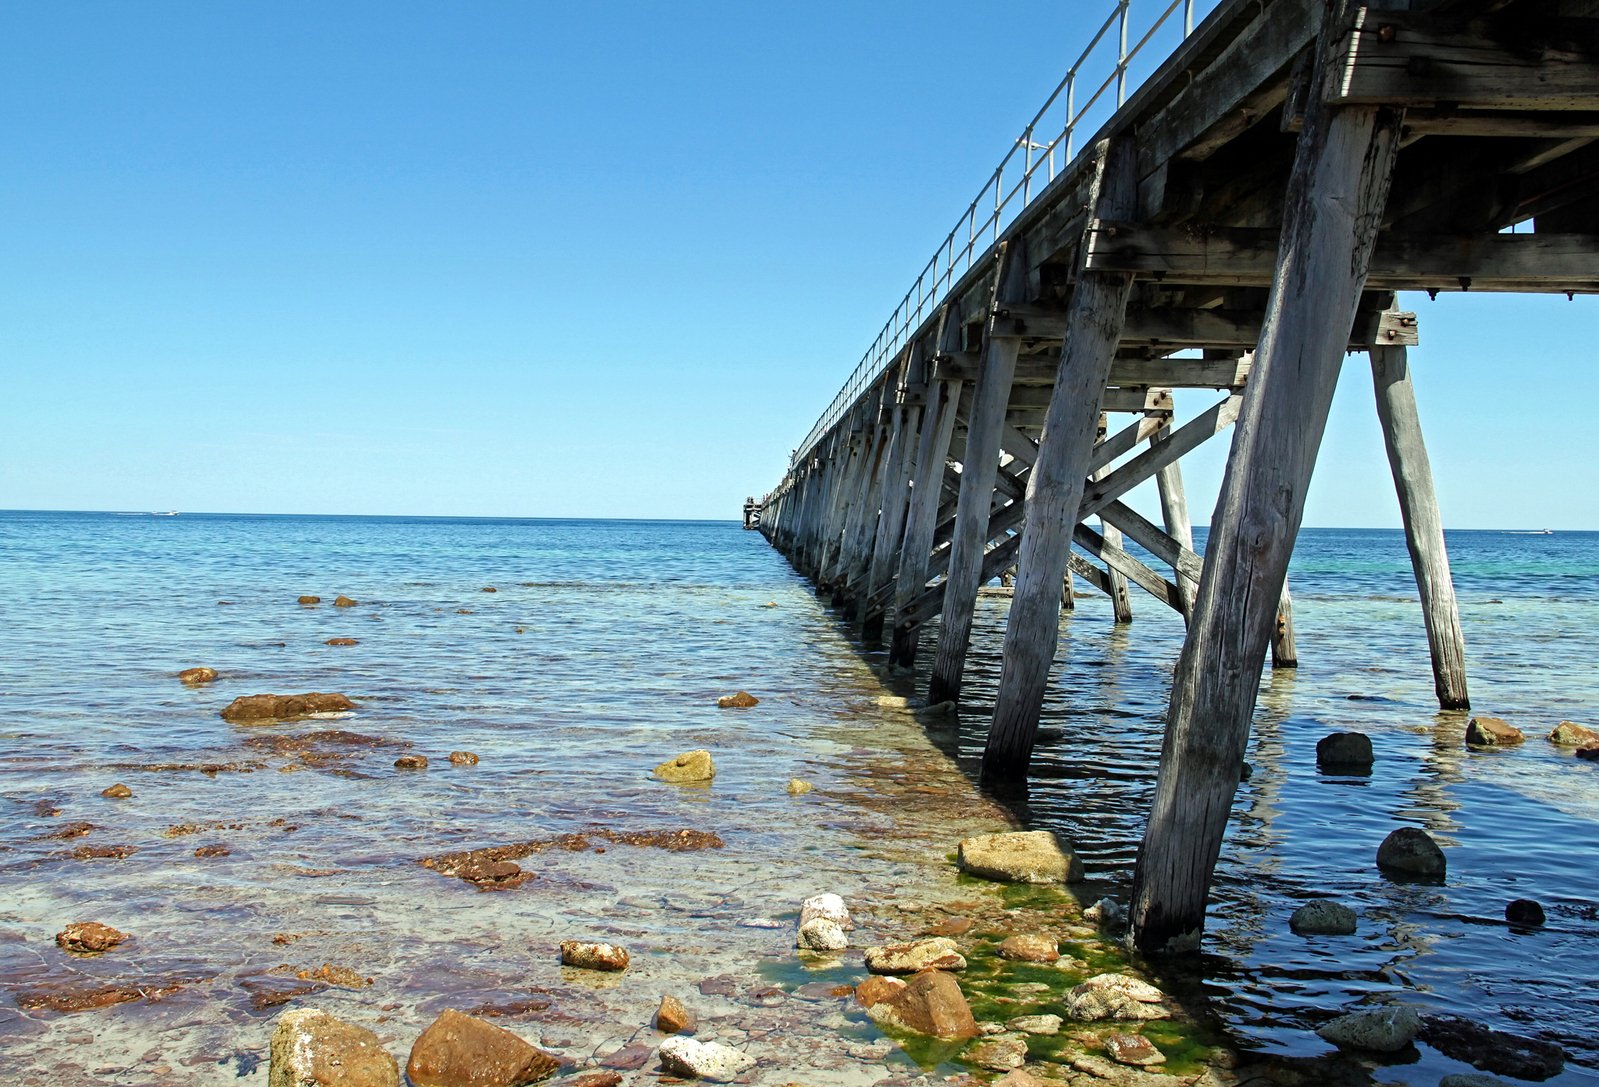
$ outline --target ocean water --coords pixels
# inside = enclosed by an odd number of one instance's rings
[[[1031,793],[1016,811],[985,798],[971,782],[995,679],[1005,600],[983,598],[959,722],[930,730],[902,705],[925,677],[884,676],[881,648],[863,645],[760,536],[728,523],[7,513],[0,518],[0,1083],[264,1083],[271,1020],[287,1006],[320,1006],[373,1027],[397,1056],[443,1007],[477,1008],[574,1062],[625,1059],[655,1039],[646,1024],[662,992],[676,992],[701,1013],[704,1030],[763,1055],[761,1081],[862,1084],[919,1070],[855,1011],[822,991],[853,976],[843,966],[795,976],[791,923],[800,898],[826,889],[846,895],[867,934],[894,937],[897,910],[974,893],[951,875],[947,855],[961,835],[1023,823],[1067,833],[1083,852],[1095,889],[1124,899],[1158,754],[1160,719],[1183,628],[1146,599],[1131,626],[1114,627],[1106,603],[1086,596],[1067,619]],[[1528,744],[1502,753],[1466,750],[1463,713],[1438,714],[1401,534],[1309,530],[1292,567],[1301,668],[1268,676],[1214,897],[1205,955],[1193,967],[1151,969],[1202,1004],[1237,1046],[1292,1058],[1327,1052],[1312,1028],[1349,1004],[1396,997],[1566,1046],[1572,1057],[1560,1083],[1598,1079],[1599,868],[1591,860],[1599,770],[1542,740],[1561,718],[1599,725],[1599,534],[1453,533],[1449,540],[1466,630],[1473,705],[1524,728]],[[1426,826],[1444,846],[1451,868],[1442,886],[1391,883],[1372,864],[1377,842],[1398,825]],[[538,877],[518,889],[486,894],[417,862],[455,850],[532,842],[520,864]],[[240,693],[346,692],[358,708],[336,720],[233,725],[217,712]],[[1287,932],[1287,915],[1305,898],[1326,893],[1359,910],[1356,937],[1303,939]],[[1350,728],[1371,734],[1378,760],[1370,776],[1322,776],[1313,764],[1316,738]],[[634,964],[619,978],[561,968],[555,944],[585,937],[629,944]],[[65,955],[52,940],[63,923],[94,918],[134,934],[129,944],[93,959]],[[649,777],[655,763],[699,746],[713,751],[719,772],[709,787],[667,786]],[[1428,1083],[1466,1067],[1422,1046],[1374,1073],[1380,1082]],[[685,828],[718,834],[722,848],[672,853],[626,837]],[[1503,904],[1521,896],[1542,901],[1549,923],[1532,931],[1505,926]],[[134,995],[111,1006],[64,1013],[49,998],[99,992]],[[295,977],[325,964],[349,968],[357,988]],[[718,710],[715,698],[743,688],[763,699],[753,711]],[[196,664],[219,670],[214,684],[188,689],[174,674]],[[427,755],[427,771],[395,770],[399,753]],[[308,732],[355,732],[359,742],[307,741]],[[477,766],[451,766],[452,750],[477,752]],[[99,794],[115,781],[134,791],[119,801]],[[791,777],[815,786],[801,797],[784,790]]]

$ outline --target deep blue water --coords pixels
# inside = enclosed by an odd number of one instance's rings
[[[429,952],[441,921],[414,904],[430,876],[394,867],[426,851],[622,822],[738,821],[739,886],[696,916],[783,908],[803,857],[816,866],[856,816],[841,811],[805,826],[772,780],[813,776],[823,798],[876,728],[875,693],[917,694],[925,675],[879,679],[880,648],[863,646],[764,540],[732,523],[37,513],[5,512],[0,517],[0,870],[0,953],[12,979],[43,969],[27,949],[65,913],[118,904],[142,918],[211,917],[205,934],[144,940],[148,969],[179,970],[200,947],[247,973],[275,930],[374,926],[395,938],[369,942],[422,1010],[472,941]],[[1306,530],[1291,571],[1301,668],[1267,676],[1212,909],[1202,983],[1241,1044],[1297,1055],[1326,1049],[1309,1028],[1354,1001],[1397,996],[1567,1045],[1572,1083],[1594,1076],[1599,869],[1591,859],[1599,770],[1543,740],[1561,718],[1599,727],[1599,533],[1454,532],[1448,539],[1465,627],[1474,707],[1522,727],[1529,742],[1503,753],[1464,749],[1464,715],[1437,713],[1413,579],[1398,531]],[[1026,817],[1071,835],[1103,889],[1126,897],[1182,622],[1144,597],[1130,626],[1114,627],[1106,602],[1084,594],[1065,631]],[[263,747],[216,716],[230,697],[260,690],[343,690],[359,696],[358,728],[404,739],[434,757],[465,747],[484,755],[475,779],[434,772],[407,790],[378,789],[371,777],[276,772],[155,774],[115,767],[264,760]],[[958,734],[941,738],[959,766],[973,768],[992,701],[1005,601],[982,600]],[[1446,848],[1451,872],[1442,886],[1393,884],[1374,869],[1376,843],[1397,825],[1426,826]],[[152,1038],[179,1053],[200,1028],[155,1011],[101,1013],[98,1047],[135,1053]],[[715,792],[692,798],[649,788],[642,778],[658,759],[691,746],[714,746],[721,769]],[[121,861],[63,865],[39,800],[98,826],[85,841],[137,840],[140,852]],[[1304,940],[1287,932],[1286,917],[1307,895],[1333,894],[1362,915],[1356,938]],[[1378,757],[1369,777],[1323,776],[1313,764],[1316,738],[1350,728],[1370,734]],[[306,874],[330,865],[357,875],[375,913],[362,923],[315,912],[352,907],[305,901]],[[230,822],[235,857],[209,868],[163,838],[163,826]],[[0,993],[0,1039],[49,1050],[73,1021],[17,1017]],[[766,705],[755,730],[705,707],[735,687],[759,688]],[[1420,1063],[1383,1070],[1386,1080],[1429,1084],[1460,1067],[1424,1049]],[[1505,901],[1537,897],[1550,915],[1541,931],[1512,931],[1501,921]],[[213,1050],[256,1028],[232,1012],[209,1029]],[[201,663],[224,674],[211,689],[184,689],[172,674]],[[621,894],[596,877],[572,884],[568,906]],[[137,796],[113,811],[96,794],[112,778],[128,779]],[[285,840],[267,816],[328,815]],[[890,887],[898,876],[863,859],[849,879]],[[730,957],[748,953],[732,923],[708,939]],[[562,924],[556,904],[520,925]],[[697,880],[661,868],[691,898]],[[339,592],[361,602],[350,610],[329,606]],[[328,648],[333,636],[358,637],[357,647]]]

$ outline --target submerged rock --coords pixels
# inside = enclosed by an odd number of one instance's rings
[[[958,1040],[977,1037],[981,1033],[957,980],[951,974],[938,970],[928,970],[916,974],[898,986],[882,984],[870,995],[874,1001],[866,1006],[873,1018],[901,1028],[940,1038]],[[857,989],[857,998],[866,1001],[862,994],[874,979],[869,979]],[[880,979],[884,983],[897,979]]]
[[[1452,1073],[1442,1077],[1439,1082],[1439,1087],[1514,1087],[1509,1082],[1496,1076],[1484,1073]]]
[[[1522,743],[1526,737],[1522,732],[1501,718],[1485,716],[1471,718],[1466,725],[1465,743],[1474,746],[1508,746]]]
[[[55,936],[55,942],[63,949],[76,954],[98,954],[113,948],[129,939],[129,935],[97,921],[71,923]]]
[[[954,940],[946,937],[935,937],[908,943],[871,947],[865,950],[865,963],[869,971],[876,974],[907,975],[929,970],[960,970],[966,968],[966,960],[959,952]]]
[[[791,778],[786,787],[787,793],[792,796],[803,795],[813,790],[813,785],[810,783],[797,778]]]
[[[1546,920],[1545,911],[1539,902],[1529,899],[1516,899],[1507,904],[1504,914],[1507,922],[1513,925],[1534,927],[1543,925]]]
[[[1419,1039],[1449,1057],[1484,1071],[1518,1079],[1543,1081],[1557,1075],[1563,1070],[1566,1053],[1560,1046],[1552,1043],[1523,1037],[1489,1028],[1473,1020],[1458,1016],[1428,1015],[1421,1023]]]
[[[1363,1009],[1340,1016],[1319,1028],[1317,1032],[1321,1037],[1342,1047],[1382,1052],[1394,1052],[1403,1048],[1415,1038],[1421,1027],[1420,1016],[1414,1008],[1404,1005],[1396,1005]]]
[[[461,766],[468,765],[476,765],[480,762],[478,754],[468,751],[452,751],[449,755],[449,762],[453,765]]]
[[[1580,748],[1574,752],[1577,758],[1589,761],[1599,761],[1599,745]]]
[[[1001,958],[1013,961],[1047,963],[1053,963],[1060,958],[1058,943],[1054,937],[1041,934],[1021,934],[1008,937],[999,944],[997,951]]]
[[[1050,831],[1030,831],[979,835],[962,840],[958,848],[958,863],[961,870],[979,877],[999,881],[1037,884],[1082,881],[1083,869],[1070,844]]]
[[[1374,763],[1372,744],[1368,736],[1363,732],[1336,732],[1320,739],[1315,747],[1318,766],[1328,768],[1369,769]]]
[[[347,596],[341,594],[337,596],[333,603],[335,607],[339,607],[343,608],[354,607],[358,605],[357,601]]]
[[[739,1050],[718,1042],[700,1042],[684,1036],[676,1036],[666,1040],[659,1048],[658,1055],[663,1069],[675,1075],[721,1082],[730,1082],[756,1065],[758,1060]]]
[[[1112,898],[1103,897],[1083,911],[1082,917],[1086,921],[1104,927],[1118,926],[1125,918],[1125,909]]]
[[[1103,1040],[1107,1053],[1112,1060],[1122,1064],[1140,1067],[1144,1067],[1161,1064],[1167,1061],[1165,1055],[1147,1038],[1141,1034],[1116,1032],[1105,1036]]]
[[[630,962],[628,952],[620,946],[607,943],[575,941],[563,941],[560,945],[560,958],[563,965],[592,970],[614,972],[625,970]]]
[[[279,1018],[271,1040],[268,1087],[398,1087],[400,1078],[397,1064],[372,1031],[343,1021],[321,1010],[297,1009],[285,1013]]]
[[[177,678],[186,685],[197,686],[209,683],[216,679],[218,674],[213,668],[201,666],[184,669],[177,673]]]
[[[815,917],[799,926],[796,943],[799,948],[818,951],[836,951],[846,949],[849,945],[848,937],[843,930],[836,922],[825,917]]]
[[[402,755],[394,761],[394,768],[405,770],[423,770],[428,768],[429,763],[426,756],[418,755]]]
[[[247,721],[281,719],[324,713],[343,712],[355,709],[355,704],[345,695],[338,693],[309,692],[304,694],[257,694],[238,697],[220,712],[223,719],[230,721]]]
[[[1376,861],[1379,868],[1400,874],[1426,876],[1444,876],[1447,862],[1440,848],[1426,832],[1418,828],[1402,827],[1390,833],[1379,846]]]
[[[308,606],[320,604],[322,598],[317,595],[308,595],[302,595],[297,598],[297,603]]]
[[[1095,976],[1074,988],[1066,995],[1065,1008],[1073,1019],[1090,1022],[1108,1019],[1145,1020],[1170,1018],[1171,1012],[1161,1003],[1166,997],[1158,988],[1131,976],[1107,973]]]
[[[334,637],[326,640],[324,644],[329,646],[342,647],[353,646],[359,644],[358,639],[351,637]]]
[[[664,995],[653,1018],[655,1029],[667,1034],[692,1034],[697,1026],[696,1016],[678,999],[670,995]]]
[[[102,797],[121,799],[131,797],[133,794],[130,788],[122,783],[116,783],[101,792]]]
[[[714,778],[716,771],[710,752],[703,749],[696,749],[679,755],[657,766],[653,771],[654,775],[664,781],[676,783],[708,781]]]
[[[1012,1030],[1034,1035],[1053,1035],[1059,1033],[1063,1024],[1062,1016],[1053,1014],[1038,1014],[1011,1018],[1005,1023],[1006,1027]]]
[[[1561,721],[1551,732],[1548,738],[1549,742],[1559,746],[1582,747],[1599,745],[1599,732],[1570,721]]]
[[[1027,1044],[1024,1038],[1008,1034],[1000,1034],[974,1044],[966,1051],[965,1058],[978,1066],[992,1071],[1005,1072],[1021,1069],[1026,1062]]]
[[[487,1021],[452,1009],[444,1011],[418,1038],[412,1048],[406,1070],[408,1078],[415,1087],[518,1087],[546,1078],[558,1070],[562,1062],[556,1057],[532,1045],[514,1033]]]
[[[717,705],[721,708],[750,708],[759,704],[759,699],[745,691],[740,690],[734,694],[718,698]]]
[[[1320,934],[1331,935],[1349,935],[1355,933],[1357,925],[1356,914],[1351,908],[1331,900],[1318,899],[1301,906],[1294,911],[1289,920],[1290,929],[1297,934],[1306,935]]]

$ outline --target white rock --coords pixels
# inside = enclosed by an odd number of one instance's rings
[[[1006,1023],[1009,1028],[1028,1034],[1041,1035],[1052,1035],[1059,1032],[1063,1023],[1062,1016],[1051,1014],[1040,1014],[1012,1018]]]
[[[1413,1040],[1420,1028],[1420,1017],[1414,1008],[1404,1005],[1395,1005],[1364,1009],[1341,1016],[1319,1028],[1317,1032],[1322,1038],[1341,1046],[1381,1052],[1393,1052],[1401,1049]]]
[[[832,921],[842,929],[848,930],[854,927],[844,901],[838,894],[824,893],[805,899],[801,906],[800,923],[802,927],[811,920],[821,918]]]
[[[1098,925],[1113,925],[1119,923],[1124,915],[1123,909],[1113,898],[1103,897],[1082,912],[1083,919]]]
[[[1031,831],[978,835],[962,840],[958,847],[958,865],[964,872],[986,879],[1037,884],[1077,882],[1083,879],[1083,869],[1070,844],[1050,831]]]
[[[1106,1019],[1139,1020],[1170,1018],[1170,1011],[1160,1002],[1165,997],[1157,988],[1136,978],[1115,974],[1102,974],[1089,979],[1069,992],[1065,1001],[1067,1013],[1074,1019],[1091,1022]]]
[[[667,1071],[676,1075],[728,1083],[757,1064],[756,1059],[737,1049],[717,1042],[701,1042],[686,1036],[675,1036],[663,1042],[657,1052],[662,1066]]]
[[[833,951],[842,950],[848,947],[848,938],[841,927],[834,921],[825,917],[815,917],[800,926],[797,939],[797,946],[804,949],[820,951]]]
[[[954,940],[946,937],[935,937],[904,944],[869,947],[865,952],[865,962],[868,970],[875,974],[913,974],[927,969],[946,970],[963,970],[967,965]]]

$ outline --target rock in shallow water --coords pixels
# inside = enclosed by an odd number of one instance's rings
[[[1355,933],[1357,926],[1356,914],[1348,907],[1330,900],[1323,899],[1310,902],[1297,908],[1290,917],[1289,923],[1291,931],[1303,935],[1323,934],[1328,935],[1347,935]]]
[[[1005,1072],[1021,1069],[1025,1063],[1027,1055],[1027,1045],[1025,1039],[1012,1035],[998,1035],[972,1045],[966,1052],[965,1058],[978,1066],[992,1071]]]
[[[757,1065],[757,1060],[742,1051],[717,1042],[702,1042],[678,1035],[663,1042],[658,1052],[662,1068],[675,1075],[721,1082],[729,1082]]]
[[[1316,759],[1319,767],[1357,770],[1370,768],[1374,762],[1373,749],[1369,738],[1366,734],[1358,732],[1338,732],[1327,736],[1318,741],[1316,748]]]
[[[56,943],[65,950],[78,954],[98,954],[115,947],[128,939],[128,934],[96,921],[69,923],[55,938]]]
[[[518,1087],[548,1077],[562,1065],[558,1058],[535,1047],[517,1035],[485,1020],[451,1009],[444,1012],[416,1039],[405,1071],[414,1087]]]
[[[397,1064],[372,1031],[343,1021],[315,1008],[288,1011],[279,1018],[271,1040],[268,1087],[398,1087],[400,1078]],[[418,1081],[418,1087],[434,1087],[430,1082]]]
[[[797,778],[789,779],[786,789],[787,793],[792,796],[800,796],[812,791],[813,785],[810,783]]]
[[[338,693],[309,692],[304,694],[257,694],[238,697],[220,712],[223,719],[230,721],[247,721],[281,719],[322,713],[343,712],[355,709],[355,704],[345,695]]]
[[[620,946],[607,943],[572,941],[563,941],[560,946],[560,957],[563,965],[587,969],[613,972],[626,970],[629,960],[628,952]]]
[[[177,673],[177,677],[186,685],[195,686],[203,685],[214,681],[218,674],[213,668],[201,666],[184,669]]]
[[[1535,927],[1543,925],[1546,920],[1545,911],[1539,902],[1529,899],[1517,899],[1508,903],[1505,909],[1505,919],[1512,925]]]
[[[1429,1015],[1422,1022],[1419,1039],[1452,1059],[1461,1061],[1481,1070],[1518,1079],[1543,1081],[1559,1074],[1563,1069],[1566,1053],[1561,1047],[1552,1043],[1523,1037],[1492,1029],[1463,1016]]]
[[[1068,1014],[1074,1019],[1091,1022],[1107,1019],[1145,1020],[1169,1018],[1171,1013],[1161,1002],[1166,998],[1159,989],[1139,979],[1125,975],[1108,973],[1095,976],[1074,988],[1067,994],[1065,1005]]]
[[[692,1034],[697,1026],[697,1018],[679,999],[667,994],[661,1000],[653,1019],[655,1028],[663,1033],[674,1034]]]
[[[703,749],[696,749],[679,755],[657,766],[652,773],[661,780],[675,783],[705,781],[713,779],[716,771],[710,752]]]
[[[732,695],[718,697],[717,705],[721,708],[750,708],[759,704],[759,699],[747,692],[741,690]]]
[[[449,762],[453,765],[461,766],[470,765],[476,765],[480,762],[478,754],[468,751],[452,751],[449,755]]]
[[[1122,1064],[1143,1067],[1161,1064],[1166,1061],[1165,1055],[1147,1038],[1141,1034],[1116,1032],[1107,1035],[1104,1039],[1106,1050],[1111,1059]]]
[[[877,974],[906,975],[928,970],[960,970],[966,968],[966,961],[960,953],[954,940],[946,937],[935,937],[903,944],[887,945],[868,948],[865,953],[865,963],[870,972]]]
[[[1394,1052],[1403,1048],[1415,1038],[1421,1027],[1420,1017],[1414,1008],[1404,1005],[1363,1009],[1341,1016],[1318,1028],[1317,1033],[1324,1039],[1342,1047],[1382,1052]]]
[[[1599,732],[1570,721],[1561,721],[1550,733],[1548,739],[1550,743],[1560,746],[1577,747],[1585,747],[1599,745]]]
[[[1522,732],[1501,718],[1485,716],[1471,718],[1467,724],[1465,739],[1466,744],[1474,746],[1508,746],[1522,743],[1526,737]]]
[[[1039,884],[1081,881],[1083,877],[1083,869],[1070,844],[1049,831],[1030,831],[979,835],[962,840],[958,848],[958,863],[961,870],[979,877],[999,881]]]
[[[841,927],[834,921],[824,917],[817,917],[803,923],[798,930],[797,947],[804,949],[818,951],[836,951],[845,949],[849,946],[848,938]]]
[[[1000,943],[997,950],[1000,957],[1012,961],[1046,963],[1056,962],[1060,956],[1057,942],[1054,937],[1042,934],[1020,934],[1008,937]]]
[[[1403,827],[1391,832],[1379,846],[1375,862],[1380,868],[1405,875],[1442,876],[1446,873],[1446,859],[1439,847],[1426,832],[1417,828]]]
[[[394,763],[395,768],[406,770],[424,770],[428,768],[429,762],[425,755],[405,755],[396,759]]]
[[[977,1037],[980,1031],[957,981],[952,974],[937,970],[928,970],[914,975],[897,987],[884,985],[878,991],[893,994],[882,1000],[874,999],[867,1009],[873,1018],[901,1028],[936,1037],[955,1040]],[[860,996],[874,979],[869,979],[856,990],[863,1004],[867,998]]]
[[[853,923],[845,902],[841,896],[831,893],[823,893],[805,899],[801,904],[800,923],[802,925],[819,918],[829,920],[844,929],[853,928]]]
[[[119,799],[131,797],[133,794],[130,788],[122,783],[116,783],[101,792],[102,797]]]

